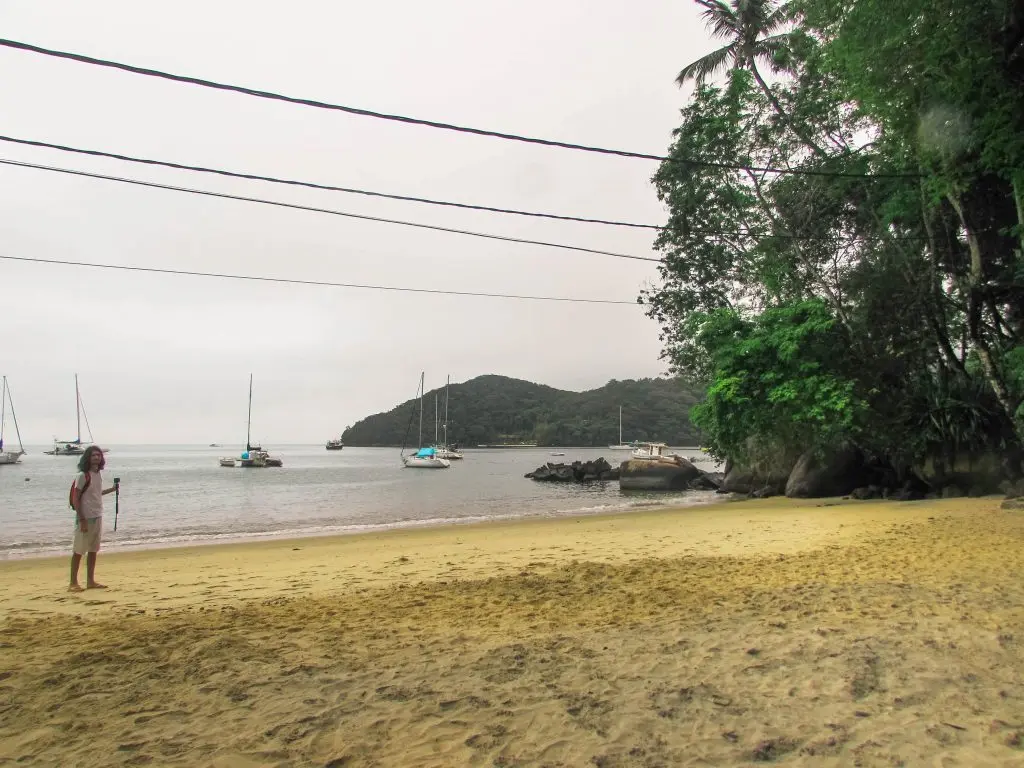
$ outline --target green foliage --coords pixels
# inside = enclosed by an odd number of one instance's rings
[[[772,58],[786,73],[769,86],[759,77],[752,56],[734,56],[724,83],[697,87],[667,158],[653,178],[660,198],[669,208],[669,219],[655,244],[664,255],[660,284],[640,297],[662,328],[665,356],[678,376],[708,384],[708,397],[693,414],[714,449],[737,458],[752,445],[803,449],[848,440],[903,467],[942,453],[1020,446],[1024,431],[1024,59],[1015,49],[1024,33],[1024,16],[1018,0],[793,0],[787,8],[791,23]],[[712,17],[731,8],[697,1]],[[775,174],[756,167],[798,169],[802,174]],[[761,39],[746,33],[731,36],[734,41]],[[727,29],[713,19],[715,35]]]
[[[857,385],[846,370],[846,360],[835,352],[845,346],[844,335],[822,301],[805,301],[770,309],[747,321],[727,309],[704,316],[697,340],[714,362],[714,379],[704,402],[693,408],[693,420],[706,437],[706,446],[717,455],[749,460],[749,446],[756,443],[789,446],[799,451],[825,446],[856,437],[867,404],[857,394]]]
[[[503,376],[488,375],[450,386],[449,441],[461,445],[498,444],[536,441],[541,446],[600,446],[618,443],[618,408],[623,407],[623,437],[627,440],[655,440],[677,445],[695,445],[700,441],[689,419],[689,410],[703,392],[676,379],[613,380],[601,388],[581,393],[565,391]],[[356,446],[397,446],[402,444],[412,421],[408,437],[410,446],[417,438],[419,399],[414,399],[401,404],[391,411],[367,417],[346,430],[343,436],[346,444]],[[424,402],[424,441],[433,443],[436,395],[438,421],[444,421],[444,388],[425,393]]]

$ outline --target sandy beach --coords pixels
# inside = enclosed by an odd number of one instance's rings
[[[770,500],[618,515],[396,531],[381,534],[120,553],[101,556],[100,577],[111,589],[68,595],[65,558],[0,562],[0,764],[48,766],[167,765],[198,766],[711,766],[751,764],[1024,766],[1024,514],[1002,510],[996,498],[909,503]]]

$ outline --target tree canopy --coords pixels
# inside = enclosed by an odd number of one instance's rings
[[[734,53],[692,63],[682,71],[696,86],[668,155],[652,180],[670,215],[655,244],[663,255],[660,284],[640,297],[662,328],[665,356],[678,376],[707,386],[708,397],[693,413],[709,447],[721,455],[740,456],[754,446],[808,450],[850,441],[901,468],[961,451],[1021,448],[1024,420],[1024,0],[795,0],[787,5],[698,0],[716,36],[731,36]],[[755,65],[768,59],[776,76],[766,83]],[[715,68],[724,69],[721,80],[710,81]]]

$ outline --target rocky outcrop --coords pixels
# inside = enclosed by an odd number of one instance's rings
[[[569,464],[561,463],[555,464],[550,462],[525,475],[524,477],[543,482],[578,482],[609,481],[619,479],[619,470],[612,466],[602,457],[596,460],[584,462],[576,461]]]
[[[750,494],[763,497],[781,494],[784,490],[790,473],[790,468],[776,467],[755,467],[741,466],[728,460],[726,464],[724,477],[719,489],[721,493]]]
[[[741,461],[727,460],[725,470],[725,477],[719,490],[723,493],[746,494],[762,497],[777,495],[784,492],[788,478],[799,457],[795,451],[784,446],[764,444],[754,438],[746,440],[745,458]]]
[[[788,477],[785,488],[785,496],[792,498],[813,498],[843,496],[864,485],[869,480],[862,452],[851,446],[845,446],[835,449],[821,452],[807,451],[799,459]]]
[[[1007,457],[995,452],[958,452],[950,456],[929,458],[914,468],[914,473],[934,491],[939,492],[944,488],[954,486],[961,490],[961,495],[978,496],[1001,491],[1007,481],[1013,482],[1018,479],[1019,461],[1013,466],[1008,466]]]
[[[671,460],[662,459],[657,461],[638,459],[632,459],[621,463],[619,481],[621,490],[647,490],[670,491],[699,490],[711,491],[718,490],[723,475],[703,472],[687,459],[680,457],[675,457]]]

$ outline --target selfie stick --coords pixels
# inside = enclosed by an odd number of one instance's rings
[[[114,478],[115,492],[115,516],[114,531],[118,530],[117,529],[117,523],[119,508],[119,488],[120,478],[116,477]]]

